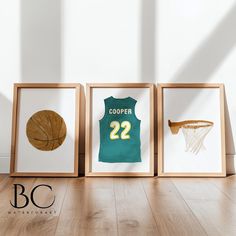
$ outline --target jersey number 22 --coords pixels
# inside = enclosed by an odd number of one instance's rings
[[[121,139],[125,140],[130,139],[130,135],[128,134],[131,128],[131,123],[128,121],[123,121],[121,124],[117,121],[113,121],[110,123],[110,127],[113,128],[113,129],[110,134],[110,139],[113,140],[118,139],[120,138],[119,134],[117,134],[120,128],[121,127],[125,129],[121,132]]]

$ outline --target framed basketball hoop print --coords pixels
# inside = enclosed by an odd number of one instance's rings
[[[224,106],[224,88],[223,84],[159,84],[158,89],[158,176],[226,176],[225,151],[225,129]]]
[[[86,121],[86,159],[85,164],[86,172],[86,176],[154,176],[153,166],[154,156],[154,99],[155,85],[145,83],[129,84],[121,83],[119,84],[87,84]]]
[[[23,84],[14,84],[13,120],[12,135],[11,168],[10,168],[11,176],[78,176],[79,139],[81,120],[80,111],[82,107],[82,98],[83,94],[81,85],[77,84]]]

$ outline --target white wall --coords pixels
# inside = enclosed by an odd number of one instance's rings
[[[236,58],[236,33],[235,29],[236,17],[236,0],[230,0],[106,0],[24,0],[10,1],[0,0],[0,82],[0,172],[7,172],[9,168],[11,126],[12,82],[79,82],[84,84],[88,82],[218,82],[225,83],[226,91],[227,108],[226,116],[227,158],[228,172],[234,172],[235,137],[236,125],[236,82],[234,78],[236,74],[235,62]]]
[[[19,2],[13,1],[7,1],[1,0],[0,3],[0,172],[7,172],[9,168],[10,145],[11,139],[11,126],[12,104],[12,85],[15,81],[19,81],[21,77],[20,70],[20,29]]]

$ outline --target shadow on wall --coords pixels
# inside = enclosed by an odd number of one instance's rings
[[[140,81],[144,83],[156,83],[156,70],[157,72],[156,64],[157,66],[156,59],[156,44],[158,39],[156,37],[156,22],[157,18],[156,15],[157,7],[156,0],[142,0],[141,9],[141,33],[140,37],[141,41],[140,46],[141,46],[140,77],[141,77]],[[155,142],[155,147],[154,154],[155,152],[154,167],[155,167],[154,172],[157,173],[157,146]],[[156,94],[155,92],[154,103],[154,111],[155,109],[154,116],[154,120],[157,120],[157,115]],[[154,122],[154,132],[155,140],[157,140],[157,122]]]
[[[61,0],[21,0],[21,60],[22,82],[60,82],[62,77],[61,73],[62,69],[62,11]]]
[[[21,82],[28,83],[60,83],[62,80],[62,55],[63,51],[62,36],[63,25],[62,24],[63,18],[62,0],[21,0],[20,10],[21,24]],[[67,143],[72,143],[74,139],[67,134]],[[54,97],[52,98],[59,102],[61,97]],[[52,101],[53,100],[48,100],[48,106]]]
[[[63,81],[62,71],[63,61],[63,13],[62,0],[21,0],[21,40],[21,82],[28,83],[59,83]],[[75,139],[68,135],[68,143]],[[57,100],[61,99],[58,97],[53,97]],[[49,105],[50,101],[48,101]],[[79,150],[85,151],[81,149]]]
[[[141,36],[140,34],[141,42],[141,81],[143,82],[152,83],[156,83],[155,67],[156,63],[155,58],[155,47],[156,41],[155,34],[156,34],[155,30],[156,16],[155,18],[156,10],[156,0],[142,0],[141,11]]]
[[[0,158],[4,158],[1,161],[0,169],[0,173],[7,173],[5,172],[9,170],[9,156],[10,150],[9,150],[11,138],[11,117],[10,119],[12,112],[12,105],[11,101],[7,99],[4,95],[0,94],[0,104],[1,110],[4,112],[1,112],[1,116],[0,121],[1,119],[0,126],[0,130],[5,132],[1,132],[0,135],[0,141],[1,139],[0,146]]]
[[[176,83],[186,82],[191,83],[207,83],[211,77],[218,69],[221,64],[231,51],[236,43],[236,33],[235,29],[236,15],[236,5],[234,5],[212,32],[201,44],[193,53],[173,76],[170,81]],[[235,150],[233,137],[232,132],[231,124],[227,102],[225,96],[225,102],[226,134],[226,153],[230,155],[235,155]],[[188,107],[192,103],[186,103]],[[183,109],[185,110],[188,108],[186,107]]]
[[[234,47],[236,43],[236,33],[235,29],[236,15],[236,5],[234,5],[212,32],[201,44],[193,53],[182,66],[175,74],[171,80],[173,82],[205,82],[209,80],[211,76],[218,68]]]
[[[228,106],[226,95],[225,96],[225,123],[226,143],[226,151],[228,158],[226,165],[227,163],[227,171],[228,169],[230,173],[234,173],[236,172],[235,165],[235,157],[234,159],[235,152],[235,148],[233,136],[231,123]]]
[[[234,31],[236,19],[236,5],[231,8],[231,9],[211,33],[201,44],[169,81],[177,83],[183,82],[194,83],[200,83],[198,82],[207,83],[210,79],[211,75],[215,72],[236,44],[236,31]],[[143,0],[141,10],[141,53],[141,82],[146,82],[155,83],[156,79],[157,65],[155,56],[157,40],[155,31],[157,20],[157,8],[158,3],[154,0]],[[226,131],[226,152],[230,155],[235,155],[235,150],[230,118],[228,109],[228,105],[225,96],[225,109]],[[186,103],[185,111],[191,103]],[[154,137],[158,137],[156,133]],[[154,153],[158,153],[156,149]],[[233,162],[228,164],[233,165]]]
[[[63,32],[62,17],[62,0],[21,0],[21,60],[22,82],[60,82],[62,79],[62,65],[63,53],[62,36]],[[215,29],[202,43],[175,74],[171,80],[173,82],[207,82],[234,46],[236,41],[236,32],[234,28],[236,20],[236,6],[234,6],[222,20]],[[141,13],[141,65],[141,82],[146,82],[155,83],[156,71],[155,51],[156,37],[155,26],[157,4],[155,0],[142,0]],[[226,132],[227,148],[227,153],[235,154],[234,142],[231,127],[229,113],[226,111]],[[225,110],[228,111],[227,105]]]

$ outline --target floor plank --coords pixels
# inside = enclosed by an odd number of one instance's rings
[[[59,219],[58,226],[57,225],[56,235],[117,235],[115,200],[113,189],[113,182],[112,178],[84,178],[80,179],[72,179],[70,182]]]
[[[236,175],[225,178],[12,178],[0,175],[0,235],[48,235],[83,235],[113,236],[120,235],[159,235],[163,236],[174,235],[198,235],[217,235],[236,235]],[[42,212],[31,204],[22,213],[22,209],[14,214],[14,210],[9,201],[13,199],[12,186],[17,183],[22,183],[26,189],[25,194],[29,195],[33,187],[39,184],[49,184],[53,189],[52,193],[46,188],[38,189],[35,196],[36,203],[47,204],[56,196],[56,201],[52,208],[53,214]],[[19,204],[24,204],[24,198],[19,196]]]
[[[220,200],[222,197],[222,192],[215,186],[211,183],[210,179],[206,178],[205,179],[201,178],[173,178],[172,180],[174,184],[185,200]]]
[[[143,180],[143,185],[148,199],[154,215],[157,226],[159,231],[159,235],[167,236],[168,235],[182,236],[183,235],[195,235],[197,236],[202,235],[206,235],[205,231],[184,201],[176,189],[173,183],[168,179],[163,179],[154,178],[150,179]]]
[[[212,236],[219,235],[224,235],[231,236],[236,235],[236,204],[234,203],[212,183],[210,179],[175,179],[173,181],[175,185],[178,190],[201,224],[204,228],[208,235]]]
[[[141,179],[133,179],[116,178],[114,181],[114,187],[116,202],[116,206],[118,222],[118,229],[119,235],[159,235],[155,221],[148,201],[146,195],[142,186]]]
[[[9,177],[8,176],[7,174],[0,174],[0,184]]]
[[[226,178],[214,178],[210,179],[213,184],[222,192],[233,202],[236,204],[236,176],[230,176]]]

